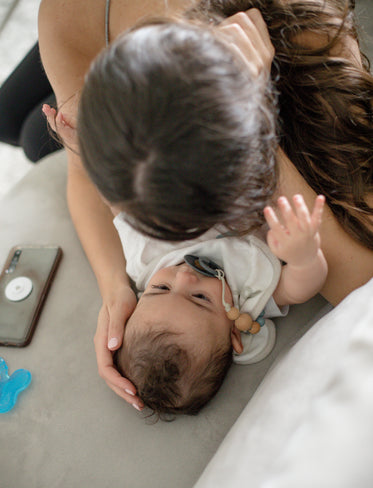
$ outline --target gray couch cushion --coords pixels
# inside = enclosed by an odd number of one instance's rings
[[[19,395],[17,405],[9,413],[0,415],[0,460],[1,488],[85,487],[96,488],[125,486],[132,488],[157,487],[188,488],[192,486],[247,403],[276,356],[289,347],[308,329],[327,302],[318,296],[306,304],[292,308],[287,318],[277,320],[278,332],[277,343],[271,355],[260,363],[250,366],[233,366],[221,390],[213,401],[196,417],[182,417],[170,423],[159,422],[153,425],[144,419],[144,415],[136,411],[113,393],[98,376],[93,341],[97,316],[101,302],[95,279],[70,220],[65,199],[66,165],[64,152],[60,152],[48,158],[33,168],[17,186],[0,203],[0,262],[4,262],[9,250],[13,245],[26,243],[57,244],[63,248],[64,255],[41,316],[31,344],[23,349],[0,347],[0,355],[8,364],[10,373],[19,368],[27,368],[34,377],[29,388]]]

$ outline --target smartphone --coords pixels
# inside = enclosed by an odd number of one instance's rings
[[[44,246],[20,245],[11,249],[0,275],[0,345],[23,347],[30,343],[33,334],[44,303],[62,256],[62,249],[58,246]]]

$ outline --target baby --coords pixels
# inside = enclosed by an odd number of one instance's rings
[[[115,362],[121,374],[132,381],[145,405],[159,415],[170,413],[196,414],[218,391],[232,362],[248,364],[262,360],[272,349],[275,339],[275,327],[268,318],[285,314],[279,307],[308,300],[321,289],[327,275],[327,265],[320,247],[319,230],[325,197],[318,195],[311,215],[300,194],[293,197],[294,211],[285,197],[279,197],[278,204],[280,222],[272,207],[266,207],[264,213],[269,229],[267,236],[268,247],[261,239],[251,235],[237,237],[229,235],[226,229],[214,228],[198,238],[184,242],[170,243],[146,237],[134,230],[125,220],[125,214],[121,213],[115,217],[114,223],[119,233],[127,263],[127,273],[134,281],[140,297],[136,308],[126,325],[122,348],[115,354]]]

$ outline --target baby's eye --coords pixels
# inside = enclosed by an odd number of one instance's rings
[[[155,289],[166,290],[170,290],[169,286],[164,284],[159,284],[161,285],[152,285],[152,288]]]
[[[197,293],[199,294],[194,294],[193,297],[197,297],[196,298],[204,300],[210,302],[210,299],[208,297],[201,293]]]

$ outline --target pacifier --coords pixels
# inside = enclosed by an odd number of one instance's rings
[[[209,258],[201,256],[189,255],[184,255],[184,261],[191,267],[196,271],[206,276],[210,277],[214,277],[218,278],[218,269],[224,273],[223,269],[217,264]]]
[[[204,256],[184,255],[184,261],[194,270],[206,276],[218,278],[222,283],[222,302],[226,312],[228,319],[234,321],[236,328],[243,332],[248,332],[252,334],[257,334],[260,330],[260,324],[252,319],[249,313],[241,313],[235,306],[231,307],[225,300],[225,273],[221,266],[220,266],[210,259]]]

